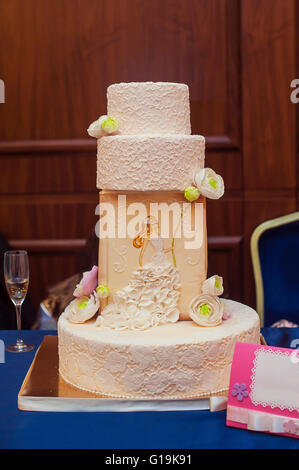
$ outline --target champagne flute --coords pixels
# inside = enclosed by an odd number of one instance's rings
[[[4,255],[4,274],[6,287],[11,300],[15,306],[16,310],[17,326],[18,334],[16,344],[6,347],[6,350],[10,352],[24,352],[32,350],[35,346],[31,345],[26,345],[23,341],[21,335],[21,311],[22,305],[27,293],[29,282],[29,263],[27,251],[7,251]]]

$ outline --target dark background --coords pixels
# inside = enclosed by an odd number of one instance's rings
[[[262,221],[298,210],[298,172],[296,168],[296,116],[299,106],[290,102],[290,82],[298,76],[298,3],[292,0],[0,0],[0,78],[4,80],[6,88],[6,104],[0,104],[0,230],[15,248],[27,249],[30,254],[31,279],[30,290],[35,307],[44,296],[48,287],[79,270],[85,241],[96,222],[95,209],[98,199],[95,183],[96,169],[96,142],[85,134],[88,125],[106,111],[106,89],[109,84],[122,81],[170,81],[187,83],[190,89],[193,134],[205,134],[207,141],[206,166],[211,167],[223,175],[226,185],[226,194],[220,201],[208,201],[209,269],[211,274],[218,273],[224,277],[226,296],[255,305],[254,285],[250,257],[249,242],[252,231]]]

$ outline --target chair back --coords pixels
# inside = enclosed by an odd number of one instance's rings
[[[268,326],[281,319],[286,319],[295,323],[299,323],[299,236],[299,212],[288,215],[267,221],[258,226],[254,231],[251,238],[251,252],[256,288],[257,310],[260,317],[262,326]]]

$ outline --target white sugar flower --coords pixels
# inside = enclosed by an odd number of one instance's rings
[[[208,198],[213,199],[218,199],[223,196],[224,192],[224,183],[223,178],[219,175],[213,170],[209,168],[205,168],[196,173],[194,178],[194,182],[196,186],[199,190],[202,195]]]
[[[76,298],[68,305],[65,311],[67,315],[68,321],[75,323],[83,323],[92,318],[97,312],[99,308],[100,304],[99,300],[96,295],[92,294],[89,297],[87,296]]]
[[[202,294],[197,296],[190,302],[189,307],[189,314],[192,320],[200,326],[214,327],[219,325],[222,323],[223,309],[223,305],[218,298],[207,294]]]
[[[95,121],[91,124],[87,130],[88,134],[92,137],[99,138],[106,134],[110,134],[116,132],[118,128],[118,124],[117,120],[110,116],[104,115],[99,117],[99,119]]]
[[[221,276],[215,275],[203,281],[202,289],[202,293],[204,294],[208,294],[214,296],[218,296],[222,295],[224,290],[223,287],[223,279]]]
[[[90,124],[89,128],[87,130],[88,133],[91,137],[98,138],[102,137],[104,135],[99,119]]]

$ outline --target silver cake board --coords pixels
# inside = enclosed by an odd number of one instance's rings
[[[113,398],[103,395],[88,392],[72,386],[63,380],[58,371],[58,340],[57,336],[45,336],[40,346],[37,351],[20,390],[18,397],[18,406],[19,410],[34,411],[75,412],[125,412],[148,411],[175,411],[198,410],[207,410],[216,411],[226,409],[227,397],[223,395],[201,398],[184,399],[178,400],[160,399],[156,400],[150,399],[125,399]]]

